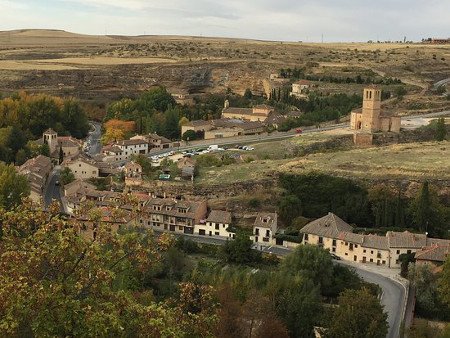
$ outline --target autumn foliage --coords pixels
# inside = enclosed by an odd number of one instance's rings
[[[105,144],[115,141],[123,140],[128,134],[134,131],[136,126],[134,121],[125,121],[114,119],[107,121],[104,125],[105,130],[105,134],[103,135],[102,142]]]

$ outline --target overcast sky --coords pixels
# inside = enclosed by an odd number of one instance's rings
[[[77,33],[94,34],[115,34],[124,35],[163,34],[255,38],[255,39],[301,41],[321,41],[323,35],[324,42],[344,41],[399,40],[406,36],[408,40],[419,40],[424,37],[450,37],[450,0],[258,0],[65,0],[0,0],[0,30],[7,30],[27,28],[42,28],[61,29]]]

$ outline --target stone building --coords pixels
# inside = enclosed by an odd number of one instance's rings
[[[361,111],[355,111],[351,113],[351,129],[357,131],[369,133],[380,132],[393,132],[398,133],[400,132],[401,118],[397,116],[387,116],[382,114],[381,109],[381,89],[375,86],[370,86],[372,87],[365,88],[363,92],[363,106]]]

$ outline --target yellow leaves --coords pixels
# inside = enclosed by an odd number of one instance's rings
[[[104,137],[103,135],[102,142],[105,144],[115,141],[123,140],[125,138],[126,134],[134,131],[136,126],[134,121],[124,121],[116,119],[108,120],[104,125],[105,131]]]

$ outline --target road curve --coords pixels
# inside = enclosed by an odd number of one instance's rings
[[[403,312],[406,300],[406,292],[404,286],[397,282],[387,277],[362,269],[358,268],[353,265],[351,265],[355,270],[359,276],[369,283],[373,283],[379,285],[382,290],[381,302],[384,307],[385,313],[387,311],[389,328],[386,338],[399,338],[400,327],[403,319]]]

